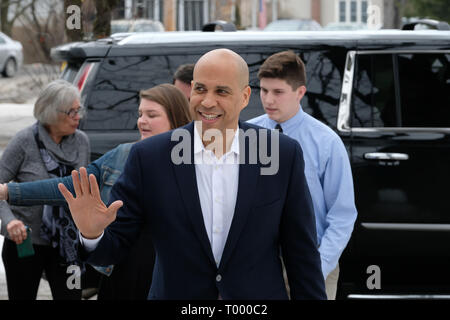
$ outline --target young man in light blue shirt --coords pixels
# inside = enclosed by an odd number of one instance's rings
[[[264,62],[259,71],[258,76],[260,83],[260,97],[266,114],[248,121],[269,129],[277,129],[292,138],[298,141],[302,148],[305,164],[305,174],[313,202],[316,219],[317,235],[323,275],[326,282],[326,290],[328,299],[335,299],[339,272],[338,261],[350,238],[357,215],[354,199],[353,180],[348,156],[345,148],[339,136],[327,126],[306,113],[302,110],[300,102],[306,92],[306,74],[304,65],[301,59],[293,51],[284,51],[271,56]]]

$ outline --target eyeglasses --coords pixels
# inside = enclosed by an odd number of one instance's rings
[[[84,112],[84,107],[80,106],[79,107],[78,109],[70,109],[69,111],[65,111],[59,110],[58,111],[67,115],[71,118],[73,119],[78,115],[83,116]]]

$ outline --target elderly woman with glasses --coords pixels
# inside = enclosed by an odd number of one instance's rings
[[[0,201],[1,234],[5,236],[2,254],[6,275],[9,300],[32,300],[36,297],[42,273],[44,270],[54,299],[81,299],[81,290],[67,285],[69,266],[77,264],[77,230],[65,207],[46,205],[27,207],[9,205],[4,201]],[[0,183],[9,182],[24,182],[65,176],[73,170],[89,163],[90,146],[86,134],[77,129],[82,113],[80,102],[80,95],[76,87],[62,79],[50,83],[40,94],[34,105],[34,117],[38,120],[35,124],[20,131],[10,140],[0,160]]]

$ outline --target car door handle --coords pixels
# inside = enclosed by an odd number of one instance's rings
[[[410,159],[408,154],[400,153],[385,153],[375,152],[373,153],[365,153],[364,155],[364,159],[371,160],[390,160],[394,161],[401,160],[406,160]]]

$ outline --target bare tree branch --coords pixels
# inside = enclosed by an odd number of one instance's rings
[[[32,0],[31,2],[18,11],[16,11],[16,12],[12,19],[11,20],[12,23],[20,16],[24,14],[24,13],[30,6],[34,6],[35,0]]]

